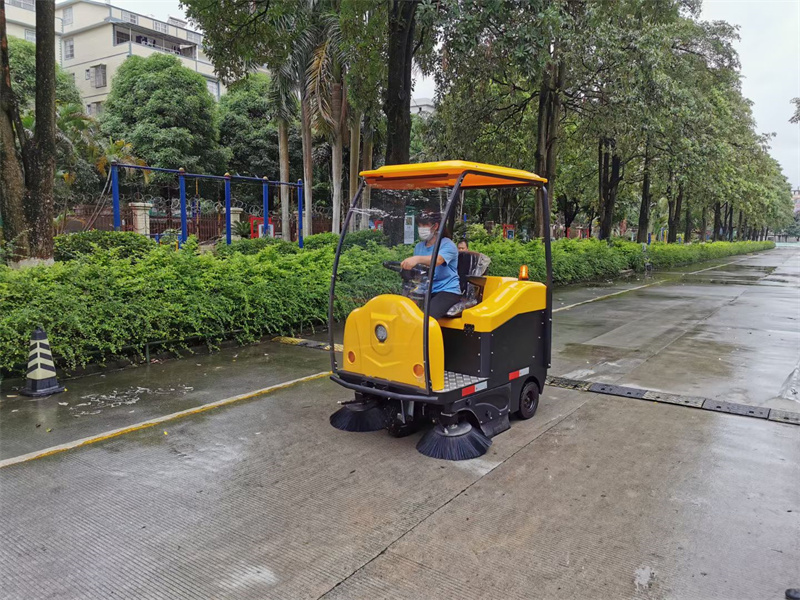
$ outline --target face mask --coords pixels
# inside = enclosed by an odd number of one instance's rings
[[[418,230],[419,236],[422,241],[428,241],[431,237],[431,228],[429,227],[419,227]]]

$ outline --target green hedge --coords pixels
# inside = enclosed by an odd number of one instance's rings
[[[193,238],[180,250],[148,243],[146,252],[130,252],[123,257],[118,243],[104,251],[96,242],[75,259],[17,271],[0,265],[0,372],[11,372],[27,360],[28,337],[36,325],[44,325],[59,364],[70,369],[119,354],[128,347],[142,353],[147,342],[200,337],[213,344],[232,334],[240,342],[252,341],[265,334],[285,334],[325,323],[335,237],[321,234],[303,251],[286,242],[270,242],[256,252],[225,249],[218,255],[200,252]],[[396,273],[381,268],[382,261],[401,259],[411,253],[411,247],[390,248],[365,236],[361,243],[350,246],[342,255],[337,286],[337,319],[376,294],[399,291],[400,280]],[[622,241],[610,245],[594,240],[559,240],[553,244],[555,281],[560,284],[617,275],[622,268],[644,268],[640,245]],[[492,259],[491,274],[515,276],[521,264],[528,264],[532,279],[544,280],[544,254],[541,242],[491,241],[473,244],[473,249],[487,253]],[[771,242],[721,243],[680,245],[650,245],[648,255],[657,268],[775,247]],[[251,248],[251,244],[238,244],[238,249]]]
[[[131,232],[120,232],[94,230],[85,232],[59,235],[54,238],[54,260],[59,261],[73,260],[84,256],[91,255],[101,251],[115,251],[118,258],[140,258],[147,254],[156,247],[156,243],[148,237]]]

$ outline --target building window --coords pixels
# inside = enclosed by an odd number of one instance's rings
[[[200,34],[193,32],[189,31],[188,33],[187,31],[187,38],[190,42],[197,43],[199,43],[198,44],[202,42],[202,37]]]
[[[130,42],[131,37],[129,31],[117,29],[115,33],[115,45],[122,44],[126,44]]]
[[[92,87],[97,88],[106,87],[107,83],[106,72],[106,65],[97,65],[92,68]]]
[[[69,60],[70,59],[74,59],[74,41],[70,38],[63,41],[64,58]]]
[[[163,33],[168,33],[168,25],[165,23],[158,21],[153,20],[153,28],[157,31]]]
[[[35,11],[35,0],[8,0],[9,5],[25,9],[31,11]]]
[[[25,40],[34,43],[36,43],[36,37],[35,30],[25,29],[24,34]]]
[[[138,24],[138,15],[131,13],[127,11],[122,11],[121,15],[121,19],[126,22],[133,24]]]
[[[86,69],[85,72],[85,80],[90,80],[91,78],[91,69]]]
[[[219,82],[212,80],[207,80],[206,83],[208,90],[216,100],[219,96]]]
[[[73,22],[73,7],[68,7],[63,10],[62,16],[64,25],[71,25]]]

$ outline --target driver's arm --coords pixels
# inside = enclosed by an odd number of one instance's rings
[[[405,270],[410,269],[417,265],[421,265],[430,266],[431,255],[425,256],[413,256],[406,259],[401,263],[401,267]],[[437,256],[437,266],[444,264],[445,259],[441,254]]]

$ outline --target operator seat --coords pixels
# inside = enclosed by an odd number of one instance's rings
[[[458,255],[458,262],[457,267],[462,295],[462,299],[447,311],[446,317],[451,318],[460,316],[463,311],[476,305],[481,301],[481,288],[467,281],[469,277],[481,277],[485,274],[491,262],[490,258],[482,253],[471,251],[461,251]]]

